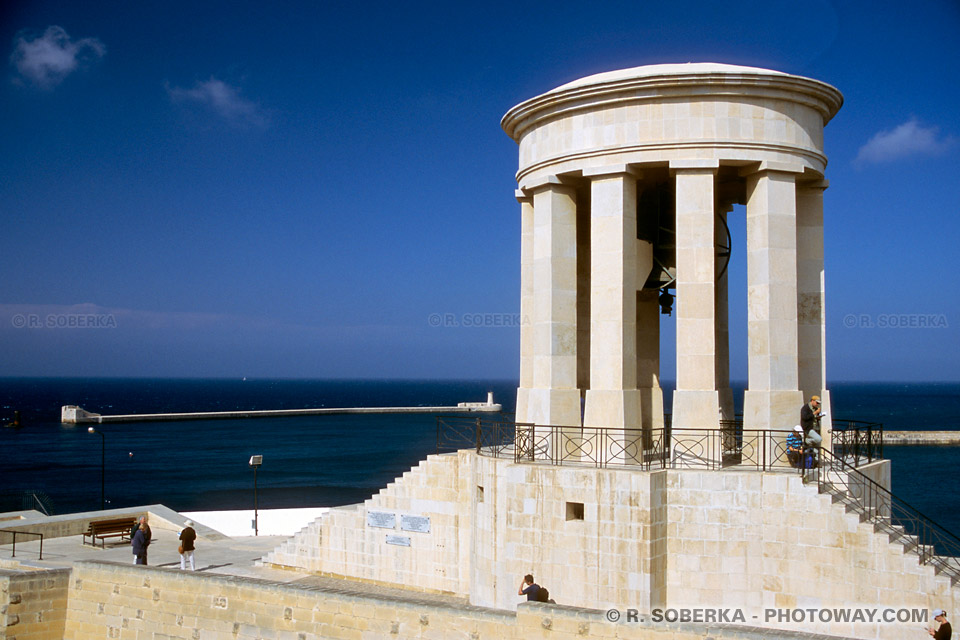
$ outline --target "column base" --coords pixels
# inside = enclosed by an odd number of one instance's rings
[[[518,387],[516,396],[515,415],[515,421],[519,423],[529,422],[528,416],[529,408],[529,395],[531,390],[528,388]]]
[[[576,389],[554,389],[534,388],[528,390],[527,397],[526,422],[534,423],[538,425],[569,426],[580,426],[581,422],[580,399],[580,391]]]
[[[709,429],[714,430],[719,428],[719,416],[720,412],[719,395],[718,390],[675,390],[673,395],[672,424],[672,429]]]
[[[747,389],[744,396],[744,430],[761,429],[788,432],[796,425],[800,423],[800,410],[804,402],[802,391],[796,390],[768,390],[756,391]]]
[[[639,390],[635,389],[611,390],[600,390],[588,389],[586,393],[585,409],[583,425],[591,427],[618,427],[639,428],[641,424],[640,418],[641,398]]]
[[[582,454],[581,460],[593,463],[618,464],[640,464],[643,460],[643,442],[640,419],[641,409],[641,395],[638,389],[606,390],[595,390],[591,389],[586,391],[586,401],[584,419],[584,427],[603,428],[603,432],[585,429],[583,433]]]

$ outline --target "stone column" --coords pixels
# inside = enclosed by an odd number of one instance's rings
[[[821,396],[821,407],[826,416],[821,422],[821,433],[824,439],[823,446],[830,449],[831,418],[830,399],[826,383],[825,360],[824,255],[823,236],[823,192],[829,185],[828,180],[800,183],[797,192],[798,347],[798,371],[799,387],[806,402],[812,395]]]
[[[776,165],[764,162],[753,172],[744,171],[747,178],[748,337],[748,385],[744,401],[744,429],[770,429],[784,431],[783,437],[799,420],[799,413],[803,400],[798,384],[796,201],[795,179],[802,169],[787,165]]]
[[[534,387],[534,339],[533,335],[534,293],[534,219],[533,196],[517,189],[516,197],[521,206],[521,279],[520,322],[520,377],[516,401],[515,418],[517,422],[528,422],[529,391]]]
[[[723,268],[728,264],[728,258],[717,256],[716,261],[716,302],[715,306],[716,346],[716,386],[719,397],[720,419],[730,421],[735,420],[733,394],[730,384],[729,345],[728,269]],[[727,215],[734,207],[730,204],[718,204],[715,221],[715,245],[719,253],[720,247],[725,246],[728,240],[725,224]]]
[[[716,274],[715,221],[715,175],[719,165],[717,161],[693,161],[679,163],[671,162],[671,169],[676,181],[676,215],[677,311],[676,322],[677,384],[673,402],[673,428],[678,429],[717,429],[719,425],[719,401],[716,372],[715,279]]]
[[[590,178],[591,198],[590,388],[586,393],[584,426],[599,427],[640,427],[640,400],[637,388],[636,309],[636,294],[638,289],[637,254],[637,176],[626,165],[585,170],[583,175]]]
[[[534,304],[533,321],[533,389],[528,393],[527,420],[540,425],[580,425],[580,393],[577,387],[577,290],[576,193],[574,188],[561,183],[559,179],[552,176],[541,183],[529,187],[534,193],[533,218],[534,222],[533,255]]]

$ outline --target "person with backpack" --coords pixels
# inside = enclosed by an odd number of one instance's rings
[[[532,574],[527,574],[525,575],[518,591],[518,596],[527,595],[527,601],[539,601],[538,595],[541,588],[534,581]]]
[[[532,574],[526,574],[518,590],[518,595],[527,595],[527,601],[550,602],[549,595],[549,591],[544,587],[542,587],[535,583]]]

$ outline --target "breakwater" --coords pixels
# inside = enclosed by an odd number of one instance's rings
[[[487,402],[462,402],[455,406],[378,407],[315,408],[272,410],[250,410],[226,411],[104,415],[87,411],[77,405],[65,405],[61,407],[61,422],[67,424],[99,424],[108,423],[170,421],[222,419],[234,419],[357,414],[418,414],[429,413],[436,414],[449,413],[500,412],[503,406],[493,402],[493,394],[489,392]]]
[[[899,445],[924,445],[928,446],[935,445],[960,445],[960,431],[883,431],[883,441],[884,445],[898,446]]]

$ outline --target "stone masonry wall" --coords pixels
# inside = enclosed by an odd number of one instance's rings
[[[517,590],[523,574],[532,573],[539,584],[546,586],[557,603],[600,608],[617,605],[649,610],[651,576],[651,474],[588,468],[509,463],[491,458],[477,457],[475,484],[483,487],[484,502],[476,505],[473,551],[474,577],[470,592],[472,604],[511,609],[517,607]]]
[[[0,633],[0,638],[23,640],[60,640],[64,635],[67,600],[67,589],[70,573],[70,569],[36,570],[0,569],[0,619],[3,623]]]
[[[331,509],[292,539],[264,558],[264,563],[299,568],[326,575],[350,577],[364,581],[429,591],[467,594],[469,587],[470,502],[464,495],[471,473],[462,466],[471,466],[473,457],[455,454],[431,455],[363,504]],[[403,516],[429,518],[429,531],[403,530]],[[371,526],[369,518],[391,513],[395,518],[394,528]]]
[[[596,609],[714,608],[741,609],[749,621],[769,610],[819,609],[957,609],[960,591],[889,539],[794,474],[749,471],[663,470],[653,472],[520,463],[463,452],[429,458],[359,508],[332,510],[310,538],[302,535],[264,560],[312,571],[428,591],[444,591],[468,595],[473,605],[509,610],[517,608],[517,589],[524,573],[532,573],[559,604]],[[768,623],[791,629],[878,639],[901,637],[906,628],[899,624],[805,621],[801,624],[775,619]],[[428,514],[432,522],[429,534],[369,527],[369,512]],[[411,547],[385,544],[387,534],[409,536]]]
[[[102,562],[77,562],[70,584],[65,640],[101,640],[105,638],[132,638],[210,640],[244,640],[248,639],[297,640],[342,639],[346,640],[407,639],[465,640],[573,640],[585,637],[630,640],[696,640],[706,637],[731,640],[831,640],[823,636],[765,630],[739,625],[709,625],[696,623],[610,622],[604,612],[531,603],[521,605],[517,612],[496,611],[468,605],[444,604],[416,598],[373,597],[360,591],[311,589],[253,579]]]

